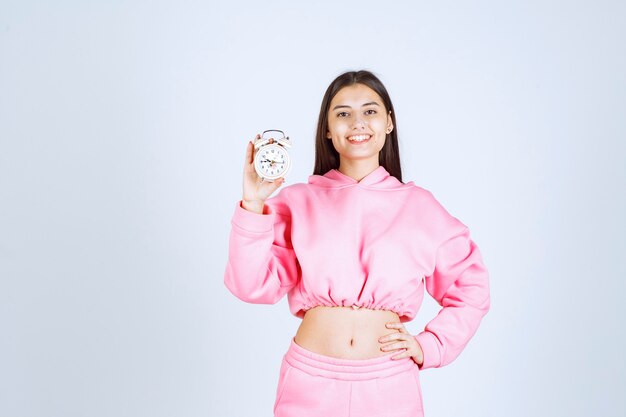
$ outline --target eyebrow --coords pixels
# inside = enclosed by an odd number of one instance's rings
[[[333,111],[339,108],[351,108],[350,106],[346,105],[337,105],[332,109]],[[378,106],[380,105],[376,102],[369,102],[362,105],[362,107],[364,107],[370,105],[374,105]]]

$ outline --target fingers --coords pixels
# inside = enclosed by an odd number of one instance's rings
[[[415,356],[418,359],[422,359],[422,355],[421,350],[419,346],[416,341],[414,342],[403,338],[399,338],[399,339],[393,342],[383,346],[379,349],[384,352],[401,351],[401,353],[397,355],[392,357],[392,359],[398,359]],[[418,345],[418,347],[414,348],[414,344]]]
[[[284,177],[280,177],[272,181],[270,180],[266,180],[266,179],[262,177],[258,177],[257,183],[262,184],[269,184],[268,187],[270,188],[270,192],[272,192],[281,186],[285,181]]]
[[[398,322],[390,322],[392,323],[388,323],[385,325],[389,328],[393,328],[398,330],[399,332],[404,333],[408,333],[403,324],[404,323]]]
[[[398,355],[391,358],[393,359],[398,359],[411,356],[412,350],[411,352],[410,346],[407,346],[408,343],[400,342],[398,343],[392,343],[381,347],[380,350],[383,352],[389,352],[398,351],[395,353],[401,353]]]
[[[244,162],[244,168],[245,168],[249,165],[251,161],[251,157],[252,153],[253,145],[251,141],[249,141],[247,145],[246,152],[246,154]]]
[[[281,177],[273,181],[266,181],[262,179],[261,182],[264,183],[269,183],[272,185],[269,185],[270,191],[270,193],[274,191],[280,187],[285,181],[283,177]]]
[[[248,142],[248,144],[246,150],[246,154],[244,166],[246,167],[253,163],[254,161],[254,141],[260,137],[260,134],[257,134],[254,140]]]

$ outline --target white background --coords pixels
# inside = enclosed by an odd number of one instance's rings
[[[323,93],[334,77],[347,70],[370,69],[386,84],[396,109],[404,179],[430,190],[451,213],[468,225],[490,271],[492,307],[466,349],[452,364],[420,373],[426,416],[625,416],[625,343],[626,214],[626,6],[620,1],[324,2],[157,2],[3,1],[0,5],[0,416],[271,416],[281,358],[301,321],[289,314],[286,297],[275,305],[252,305],[236,299],[223,285],[230,219],[242,191],[242,165],[247,141],[263,129],[282,128],[292,139],[295,164],[286,183],[305,182],[313,170],[315,126]],[[427,294],[421,311],[406,329],[416,335],[439,309]]]

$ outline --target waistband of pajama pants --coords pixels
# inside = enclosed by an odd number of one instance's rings
[[[289,348],[283,357],[290,365],[303,371],[309,374],[314,375],[344,380],[366,380],[391,376],[401,372],[409,370],[417,365],[410,357],[398,359],[390,359],[395,356],[406,350],[405,349],[395,350],[378,357],[363,359],[355,359],[337,358],[320,354],[306,349],[295,342],[295,337],[292,337]]]

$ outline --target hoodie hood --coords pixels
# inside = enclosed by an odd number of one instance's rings
[[[351,177],[342,173],[337,169],[332,169],[328,171],[323,175],[310,175],[307,179],[309,184],[315,185],[327,188],[337,188],[352,187],[356,186],[373,189],[383,189],[390,190],[410,188],[413,183],[412,181],[405,184],[401,182],[395,177],[390,175],[388,171],[381,164],[377,168],[358,181]]]

